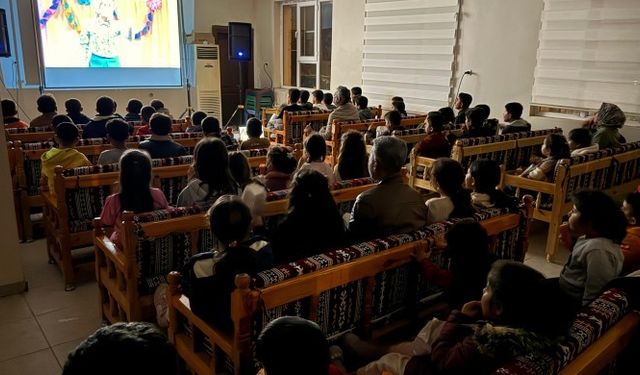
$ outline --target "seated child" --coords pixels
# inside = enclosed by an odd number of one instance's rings
[[[626,234],[627,221],[623,213],[613,199],[601,191],[581,191],[572,196],[574,207],[568,221],[572,236],[577,239],[569,259],[560,274],[559,283],[560,288],[571,300],[574,306],[584,306],[597,298],[606,284],[621,274],[624,260],[620,245]]]
[[[621,244],[621,248],[624,258],[623,268],[621,275],[626,275],[635,271],[640,270],[640,193],[634,192],[628,195],[624,201],[622,208],[629,224],[626,235]]]
[[[370,125],[365,135],[365,140],[367,144],[372,144],[374,139],[378,137],[384,136],[388,136],[392,135],[394,131],[401,131],[405,129],[401,124],[402,120],[402,116],[400,112],[394,110],[386,113],[384,117],[385,121],[385,126],[379,126],[376,128],[374,128],[374,124]]]
[[[270,141],[266,138],[261,137],[263,132],[262,127],[261,121],[256,118],[251,118],[247,120],[246,127],[247,134],[249,138],[243,142],[240,147],[241,150],[261,149],[270,147]]]
[[[169,205],[163,192],[159,189],[151,187],[152,169],[150,156],[145,152],[137,149],[131,149],[124,152],[120,160],[119,193],[113,194],[106,198],[100,217],[102,223],[106,226],[112,226],[114,229],[110,237],[111,241],[118,245],[121,245],[120,236],[122,229],[122,221],[121,216],[124,211],[129,211],[135,213],[142,213],[162,209],[167,209]]]
[[[501,178],[501,171],[500,167],[496,161],[487,159],[478,159],[473,162],[469,168],[465,180],[465,184],[466,188],[472,190],[471,196],[472,204],[478,208],[490,208],[494,207],[501,208],[507,208],[512,212],[517,211],[518,207],[517,200],[513,197],[508,195],[501,190],[497,188]]]
[[[417,156],[419,156],[437,159],[441,157],[450,157],[452,147],[447,138],[443,132],[444,122],[444,118],[440,112],[429,112],[426,119],[427,124],[427,136],[415,146]]]
[[[505,134],[521,132],[527,132],[531,131],[531,124],[525,120],[521,118],[523,112],[523,108],[522,104],[516,102],[512,102],[505,105],[505,111],[503,114],[503,118],[504,124],[499,125],[502,129],[501,134]]]
[[[154,108],[150,106],[144,106],[141,110],[140,114],[141,118],[141,126],[137,127],[134,132],[134,136],[143,136],[150,135],[151,133],[150,125],[149,125],[151,118],[156,112]]]
[[[54,116],[51,121],[51,127],[55,130],[58,125],[65,122],[70,123],[74,123],[72,124],[76,125],[70,117],[66,115],[59,114],[59,115]]]
[[[431,179],[434,186],[441,197],[436,198],[432,198],[426,201],[426,205],[428,210],[427,223],[425,224],[430,224],[447,220],[450,218],[460,218],[469,217],[473,215],[475,211],[472,205],[470,192],[464,188],[465,174],[461,164],[454,160],[449,158],[439,158],[433,165],[431,173]]]
[[[140,122],[141,118],[140,113],[143,107],[142,101],[135,99],[129,99],[126,109],[127,113],[124,118],[125,121],[130,122]]]
[[[541,148],[541,152],[545,158],[540,160],[537,162],[530,165],[520,176],[523,177],[535,180],[544,181],[553,181],[557,163],[562,159],[566,159],[570,157],[569,145],[563,135],[554,133],[547,135]]]
[[[321,90],[314,90],[312,93],[312,103],[314,108],[316,109],[323,110],[327,110],[327,106],[323,103],[324,97],[324,92]]]
[[[395,100],[397,101],[392,101],[392,104],[393,110],[398,112],[401,114],[402,118],[409,116],[408,115],[405,108],[405,104],[403,100]]]
[[[446,322],[436,319],[429,321],[413,341],[390,347],[385,355],[357,371],[358,375],[380,374],[388,372],[398,375],[429,374],[490,374],[519,356],[549,350],[557,345],[559,338],[566,334],[572,319],[568,316],[560,316],[554,308],[554,302],[561,299],[560,293],[550,287],[541,273],[519,262],[500,260],[492,264],[481,299],[467,302],[460,311],[453,310]],[[352,335],[347,343],[356,354],[378,355],[381,350],[372,350]]]
[[[263,183],[258,179],[252,178],[252,172],[247,158],[242,152],[232,152],[229,156],[229,166],[231,174],[239,186],[242,193],[241,197],[243,202],[249,207],[253,218],[252,223],[252,227],[259,227],[263,226],[262,218],[266,201],[267,191]]]
[[[313,104],[309,102],[310,94],[308,90],[301,90],[300,95],[299,101],[298,102],[299,106],[303,108],[305,110],[312,110],[313,108]]]
[[[126,150],[125,144],[129,136],[129,126],[127,122],[121,119],[113,119],[106,123],[107,135],[107,139],[113,147],[112,149],[103,151],[99,156],[97,164],[100,165],[118,163],[122,155]]]
[[[176,364],[176,353],[173,346],[168,340],[165,334],[150,323],[138,322],[118,323],[100,328],[77,346],[68,356],[62,372],[63,375],[73,375],[92,374],[96,375],[115,374],[139,374],[148,373],[156,375],[175,375],[178,370]]]
[[[164,103],[161,100],[155,99],[151,101],[149,105],[154,108],[157,113],[161,113],[167,116],[173,120],[173,118],[168,108],[166,108]]]
[[[74,124],[79,125],[83,124],[87,124],[91,121],[90,118],[83,114],[83,108],[81,102],[77,99],[73,98],[65,101],[65,106],[67,114]]]
[[[357,86],[355,86],[351,88],[351,94],[352,104],[357,106],[358,98],[362,96],[362,88]]]
[[[443,117],[444,129],[449,131],[455,129],[457,128],[454,124],[455,119],[455,115],[453,109],[449,107],[443,107],[438,110]]]
[[[360,95],[355,100],[355,104],[357,107],[359,111],[358,113],[361,121],[372,119],[374,117],[372,112],[371,111],[368,107],[368,98]]]
[[[463,219],[455,224],[445,233],[446,247],[446,253],[450,258],[449,270],[440,268],[430,261],[430,254],[426,252],[424,247],[420,247],[415,253],[416,261],[420,264],[423,276],[431,283],[445,289],[447,301],[451,309],[460,309],[465,302],[481,299],[482,291],[486,283],[487,274],[496,258],[490,251],[490,238],[482,225],[473,219]]]
[[[327,110],[331,110],[332,111],[336,109],[336,107],[333,103],[333,94],[329,93],[325,93],[323,97],[323,103]]]
[[[58,164],[65,169],[68,169],[92,165],[85,155],[73,148],[79,140],[79,132],[77,127],[73,124],[68,122],[60,124],[56,127],[54,139],[57,146],[52,148],[41,156],[42,170],[42,184],[47,185],[50,193],[55,194],[54,184],[55,168]]]
[[[266,173],[263,177],[263,179],[265,186],[269,192],[288,189],[290,184],[293,172],[296,170],[297,162],[290,149],[277,146],[270,149],[267,155]]]
[[[226,148],[223,142],[216,138],[209,137],[201,139],[197,144],[194,150],[194,155],[192,169],[194,172],[194,176],[180,193],[177,200],[177,207],[189,207],[195,204],[210,207],[220,196],[229,194],[236,195],[241,192],[237,183],[232,176],[229,167],[229,156]]]
[[[213,117],[206,117],[202,122],[202,129],[205,137],[212,137],[217,138],[222,140],[222,141],[229,150],[236,150],[238,146],[237,140],[226,132],[223,133],[218,119]]]
[[[575,128],[570,131],[568,137],[568,143],[571,153],[571,157],[576,156],[583,155],[599,151],[599,144],[592,144],[592,134],[590,130],[586,128]]]
[[[4,119],[5,129],[26,129],[30,126],[25,122],[19,119],[17,107],[15,102],[11,100],[7,99],[3,99],[0,103]]]
[[[106,138],[106,124],[109,120],[120,117],[115,114],[116,105],[113,99],[104,95],[98,99],[96,103],[96,109],[98,114],[86,125],[83,131],[83,139],[94,138]]]
[[[187,151],[183,146],[178,143],[174,142],[169,134],[172,128],[172,119],[166,115],[159,113],[155,113],[150,120],[151,136],[148,140],[139,143],[139,148],[142,150],[147,151],[152,159],[166,158],[183,156],[187,155]]]
[[[349,130],[341,135],[340,150],[337,163],[334,168],[334,173],[338,181],[341,181],[369,177],[368,158],[366,147],[362,133],[354,130]]]
[[[459,111],[458,112],[454,120],[454,125],[459,126],[465,124],[467,116],[467,112],[469,111],[473,98],[470,94],[462,92],[458,94],[454,103],[454,109]]]
[[[297,173],[307,169],[313,169],[325,176],[328,180],[329,186],[335,185],[336,179],[333,170],[329,164],[325,163],[326,153],[327,147],[324,139],[321,135],[316,133],[307,138],[304,143],[304,156],[300,159],[300,163]]]
[[[482,107],[474,107],[466,111],[466,121],[463,128],[463,134],[460,138],[467,138],[484,137],[491,136],[495,135],[495,130],[493,130],[484,126],[487,119],[487,110]]]
[[[35,128],[50,128],[52,118],[57,115],[57,104],[55,99],[51,94],[46,94],[40,96],[37,100],[37,110],[43,114],[35,118],[30,122],[30,127]]]
[[[200,111],[196,111],[198,112],[193,113],[191,117],[192,122],[192,126],[191,126],[185,130],[189,133],[196,132],[202,132],[202,125],[201,127],[202,122],[207,116],[206,112]]]

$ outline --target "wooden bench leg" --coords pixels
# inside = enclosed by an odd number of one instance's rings
[[[559,241],[560,227],[561,223],[557,221],[553,220],[549,223],[548,236],[546,246],[546,258],[547,262],[551,262],[556,252],[558,245]]]
[[[70,247],[64,243],[59,243],[59,250],[60,254],[62,271],[65,285],[65,291],[71,291],[75,290],[76,286],[75,281],[75,272],[73,266],[73,264]]]

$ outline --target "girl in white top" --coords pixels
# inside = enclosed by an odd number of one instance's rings
[[[325,140],[321,135],[316,133],[311,135],[304,143],[304,156],[300,160],[301,165],[299,166],[298,171],[299,172],[306,169],[312,169],[317,171],[327,178],[330,186],[336,183],[336,179],[333,170],[329,164],[325,163],[326,151],[327,146]]]
[[[470,192],[464,188],[465,173],[461,165],[457,161],[447,158],[438,158],[432,167],[431,176],[433,183],[441,197],[427,200],[426,204],[428,209],[427,224],[430,224],[447,220],[450,218],[460,218],[469,217],[473,215],[475,211],[472,205]]]

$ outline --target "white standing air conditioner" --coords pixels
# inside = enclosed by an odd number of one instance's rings
[[[195,44],[193,46],[195,66],[195,72],[196,110],[203,111],[212,116],[222,121],[222,107],[219,50],[218,45]]]

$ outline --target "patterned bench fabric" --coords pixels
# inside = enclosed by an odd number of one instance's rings
[[[48,127],[29,127],[31,128],[21,129],[6,129],[6,131],[10,134],[16,134],[35,133],[42,133],[47,132],[52,133],[52,129]]]
[[[25,176],[27,187],[27,192],[29,196],[36,196],[41,193],[40,186],[41,173],[42,165],[40,159],[25,159],[24,164]]]
[[[104,186],[87,188],[69,189],[65,189],[65,201],[67,206],[68,224],[70,233],[76,233],[93,230],[92,221],[95,217],[99,217],[102,211],[105,199],[111,194],[111,186]]]
[[[630,310],[626,294],[618,289],[611,289],[604,292],[601,296],[579,312],[570,329],[568,336],[559,342],[555,350],[547,353],[533,353],[516,359],[510,363],[497,370],[495,374],[508,375],[544,375],[557,373],[600,337]]]

